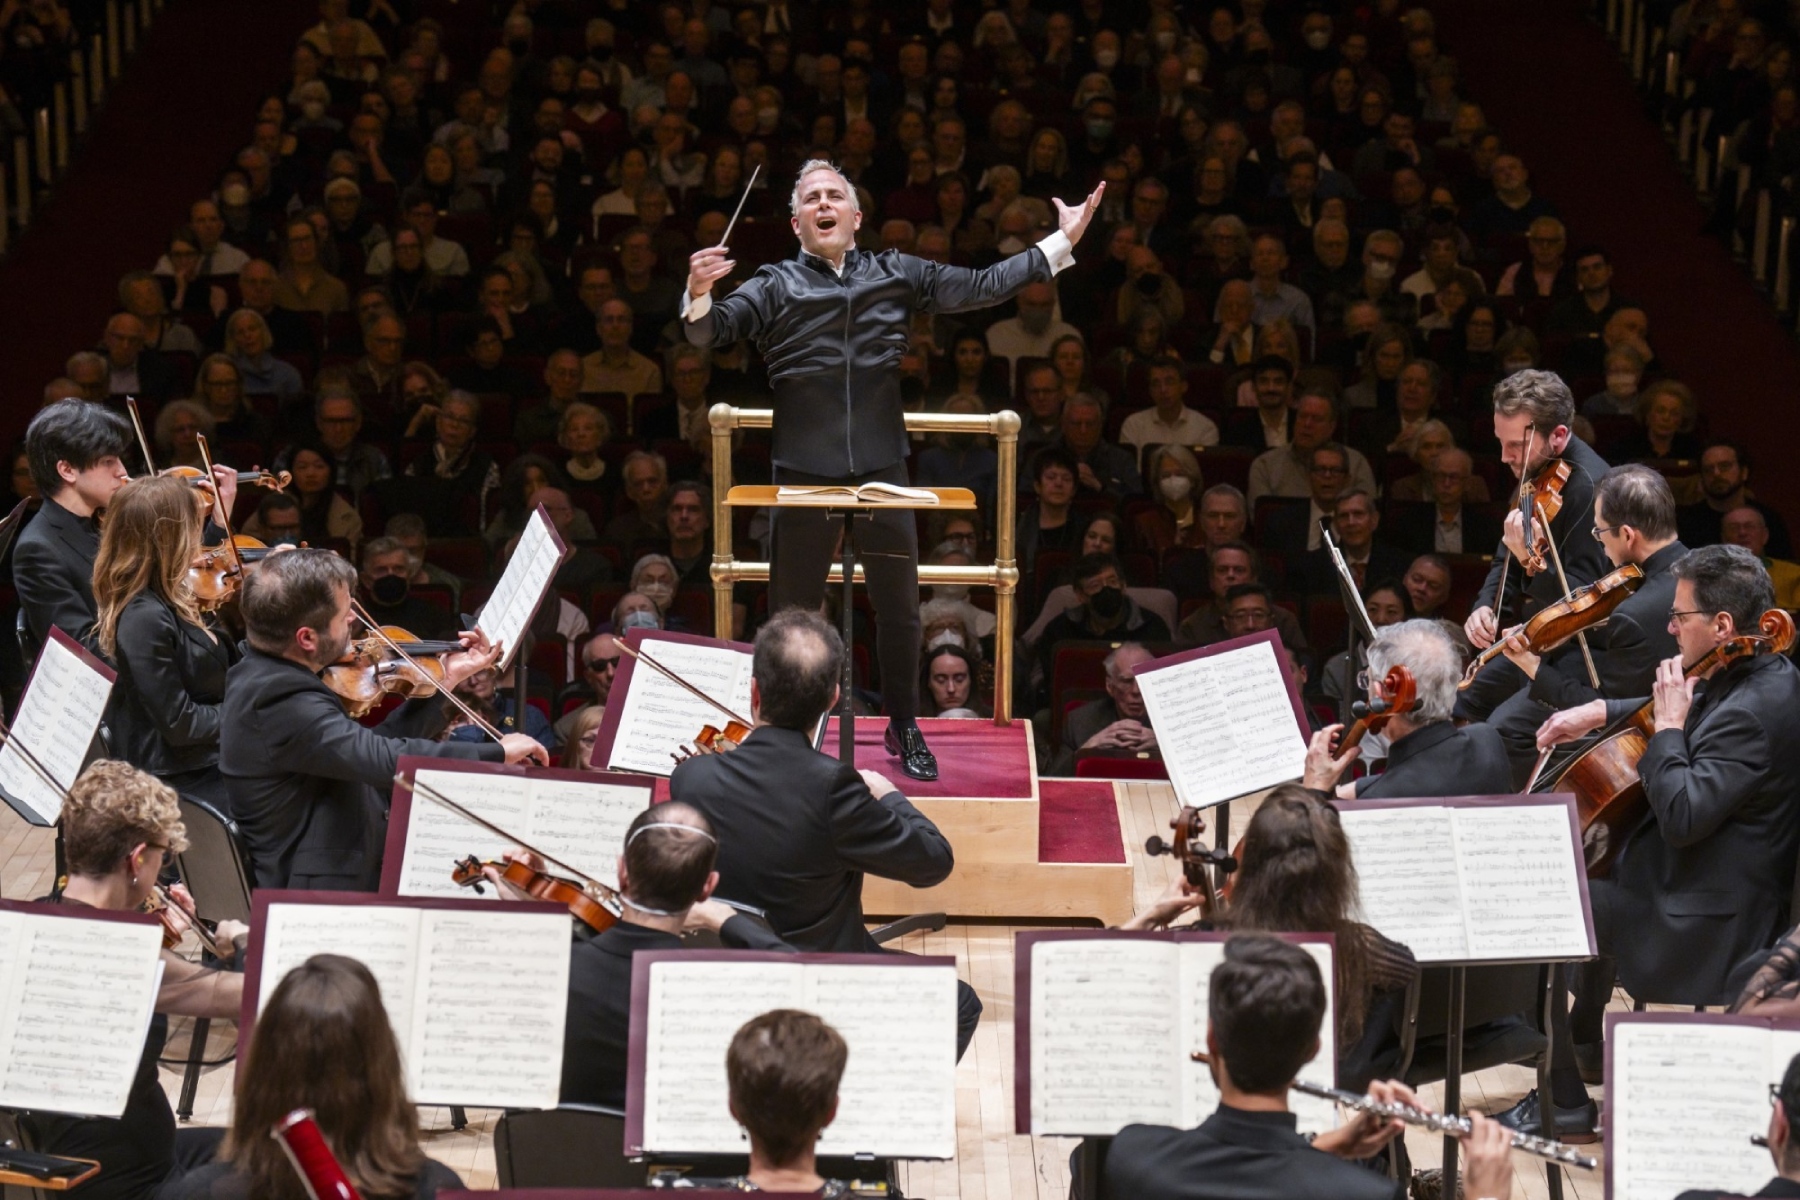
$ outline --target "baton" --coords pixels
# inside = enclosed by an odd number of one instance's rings
[[[753,168],[752,175],[747,183],[729,223],[718,244],[721,248],[726,245],[751,191],[760,173],[760,163]]]

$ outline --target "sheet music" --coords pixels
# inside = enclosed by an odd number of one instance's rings
[[[1351,803],[1339,805],[1341,825],[1349,842],[1360,885],[1363,919],[1382,934],[1409,947],[1420,962],[1453,961],[1467,959],[1470,945],[1459,878],[1452,866],[1457,862],[1456,835],[1449,809],[1437,807],[1362,809]]]
[[[690,743],[704,725],[723,726],[725,715],[646,664],[635,663],[606,769],[668,777],[676,765],[672,755]],[[733,647],[644,639],[637,648],[745,718],[750,714],[751,653]]]
[[[557,914],[503,911],[473,913],[452,911],[425,911],[419,945],[421,989],[409,1050],[409,1092],[415,1103],[456,1104],[478,1095],[486,1107],[554,1108],[559,1101],[571,946],[569,920]]]
[[[952,1158],[956,1151],[955,1087],[957,990],[954,970],[907,967],[807,965],[807,991],[801,1007],[814,1012],[835,1028],[853,1048],[839,1090],[839,1116],[825,1131],[817,1149],[824,1155],[872,1153],[901,1158]]]
[[[424,909],[402,905],[276,903],[270,904],[262,927],[253,934],[262,951],[257,1007],[260,1012],[285,974],[318,953],[340,954],[363,962],[375,977],[404,1061],[409,1092],[415,1102],[506,1107],[554,1107],[559,1097],[571,941],[568,919],[561,913]]]
[[[1168,771],[1183,804],[1204,807],[1302,776],[1307,745],[1295,717],[1285,673],[1270,643],[1260,643],[1151,670],[1140,670],[1137,677]]]
[[[748,1140],[727,1109],[726,1054],[732,1037],[746,1021],[771,1009],[802,1006],[804,994],[803,970],[796,965],[752,961],[738,964],[699,962],[657,962],[651,966],[651,1000],[647,1013],[643,1135],[645,1148],[698,1153],[747,1153]]]
[[[161,930],[154,925],[0,911],[0,1106],[114,1118],[123,1114],[142,1054],[161,979]]]
[[[13,746],[15,739],[21,742],[66,791],[79,775],[110,695],[113,682],[62,640],[53,636],[45,643],[12,726],[13,734],[0,749],[0,790],[35,811],[47,827],[59,818],[63,800]]]
[[[733,1035],[749,1019],[776,1008],[796,1008],[817,1013],[842,1035],[850,1047],[837,1118],[820,1139],[819,1153],[945,1158],[955,1155],[955,971],[947,967],[706,960],[651,963],[650,1002],[642,1018],[647,1022],[643,1098],[643,1139],[645,1150],[688,1153],[738,1153],[748,1148],[742,1130],[728,1113],[725,1059]]]
[[[1760,1188],[1773,1173],[1767,1150],[1750,1145],[1749,1137],[1766,1131],[1770,1112],[1766,1084],[1780,1079],[1780,1072],[1771,1073],[1771,1032],[1765,1028],[1697,1022],[1631,1022],[1616,1023],[1612,1031],[1608,1155],[1612,1178],[1611,1200],[1669,1200],[1686,1189],[1701,1188],[1748,1194]]]
[[[1520,805],[1453,808],[1462,891],[1470,942],[1470,957],[1481,959],[1524,959],[1543,956],[1580,958],[1590,951],[1567,809],[1558,805]]]
[[[1224,959],[1224,941],[1120,937],[1038,941],[1031,944],[1030,1099],[1033,1134],[1110,1136],[1132,1122],[1192,1128],[1216,1110],[1220,1098],[1207,1064],[1193,1061],[1192,1053],[1205,1050],[1211,974]],[[1302,1133],[1333,1129],[1337,1116],[1330,1103],[1296,1095],[1292,1099]],[[1334,1079],[1334,1004],[1321,1028],[1321,1050],[1301,1074],[1328,1084]],[[1334,990],[1330,946],[1322,942],[1303,945],[1317,959],[1329,993]]]
[[[616,889],[616,865],[627,827],[651,802],[651,788],[494,773],[424,769],[415,772],[415,780],[516,834],[540,850]],[[491,886],[480,894],[451,882],[453,864],[472,854],[481,860],[497,859],[515,845],[417,792],[410,803],[398,895],[499,900]]]
[[[488,636],[489,640],[505,648],[498,668],[503,671],[509,666],[539,604],[561,564],[562,553],[542,510],[533,511],[503,574],[477,617],[477,628]]]

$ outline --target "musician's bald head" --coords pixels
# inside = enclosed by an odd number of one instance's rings
[[[836,701],[844,651],[839,633],[817,613],[795,607],[780,611],[766,623],[756,638],[753,655],[753,703],[756,717],[764,723],[787,729],[807,732]]]
[[[628,901],[647,910],[659,910],[655,915],[676,914],[709,896],[718,879],[714,869],[718,843],[709,820],[697,809],[686,803],[671,801],[651,806],[636,817],[627,831],[619,866],[620,887]]]

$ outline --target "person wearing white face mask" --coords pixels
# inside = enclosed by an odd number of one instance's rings
[[[1592,418],[1604,416],[1622,416],[1635,414],[1643,375],[1646,365],[1642,355],[1632,346],[1620,345],[1610,349],[1605,356],[1606,386],[1604,390],[1586,399],[1581,406],[1582,415]]]
[[[632,628],[656,629],[664,628],[663,620],[654,600],[640,593],[633,591],[625,594],[614,606],[608,631],[622,638]]]
[[[977,641],[991,639],[996,626],[995,614],[975,607],[970,601],[970,587],[965,584],[934,584],[931,589],[931,599],[921,606],[921,628],[932,625],[937,618],[954,615]],[[972,555],[956,543],[944,542],[935,547],[927,558],[928,564],[936,566],[965,567],[976,565]]]
[[[630,578],[630,590],[649,598],[655,604],[666,625],[668,621],[668,613],[679,577],[672,561],[666,556],[659,554],[647,554],[636,560]]]
[[[1199,464],[1193,453],[1181,445],[1162,445],[1152,452],[1146,467],[1146,476],[1157,507],[1137,515],[1135,524],[1138,541],[1158,554],[1176,547],[1203,547],[1206,541],[1198,519],[1198,498],[1205,487]]]

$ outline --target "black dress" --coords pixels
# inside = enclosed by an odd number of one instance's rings
[[[163,598],[147,591],[135,596],[120,615],[114,656],[119,675],[107,706],[108,742],[111,754],[157,777],[181,793],[201,798],[228,812],[228,794],[218,770],[220,712],[227,670],[238,660],[237,644],[208,618],[214,636],[182,619]]]

